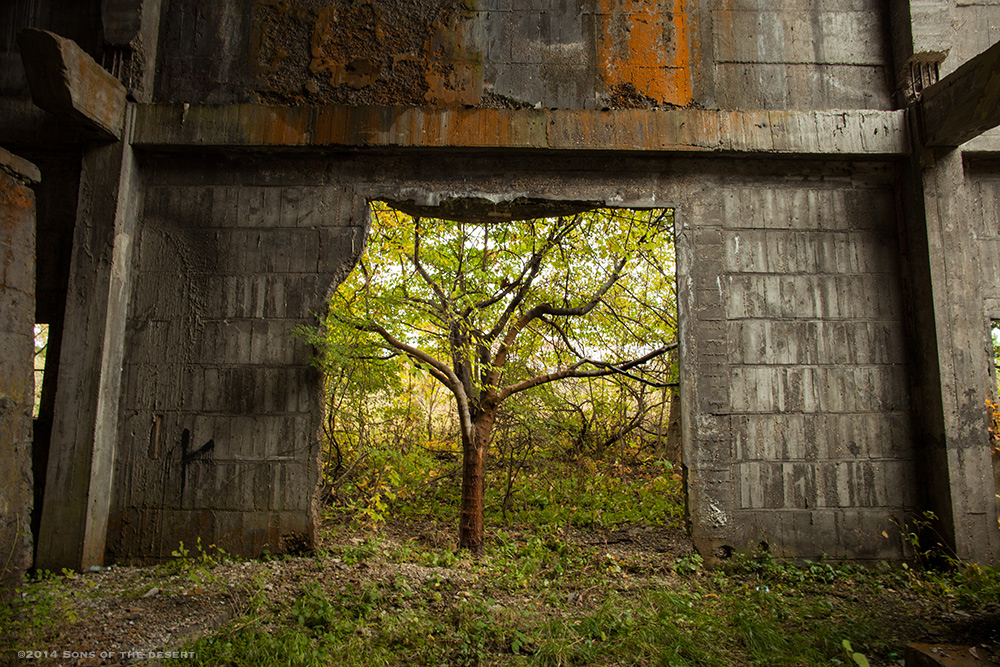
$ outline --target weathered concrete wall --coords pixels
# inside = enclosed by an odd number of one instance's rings
[[[957,0],[952,11],[950,25],[952,32],[949,36],[953,41],[952,46],[941,68],[941,76],[947,75],[972,58],[1000,40],[1000,7],[992,2],[972,2]]]
[[[39,172],[35,166],[0,148],[0,553],[4,554],[0,580],[0,599],[4,598],[32,563],[31,513],[33,504],[31,449],[34,390],[34,311],[35,196],[28,184],[39,179]]]
[[[319,0],[229,0],[209,5],[191,0],[169,2],[162,41],[171,47],[164,55],[156,96],[159,101],[219,103],[253,101],[292,104],[408,105],[578,109],[690,107],[734,109],[891,108],[892,74],[888,56],[886,14],[877,0],[856,0],[834,3],[793,2],[777,6],[756,0],[671,0],[663,3],[626,0],[538,3],[514,0],[423,0],[417,3],[388,0],[354,3]]]
[[[300,324],[315,325],[312,313],[323,311],[327,296],[361,251],[368,209],[320,163],[311,160],[306,168],[287,161],[199,158],[154,162],[146,174],[147,184],[122,382],[121,433],[109,538],[109,557],[115,560],[167,557],[179,542],[215,544],[233,552],[254,555],[294,550],[312,545],[315,527],[312,503],[318,477],[317,459],[322,400],[318,372],[310,365],[312,349],[291,331]]]
[[[616,159],[612,178],[601,159],[462,157],[445,164],[416,157],[344,156],[333,161],[182,158],[155,161],[146,169],[146,203],[125,370],[120,449],[110,542],[113,559],[167,556],[180,540],[201,539],[249,554],[290,547],[285,541],[308,535],[320,407],[307,347],[288,332],[320,307],[338,272],[359,247],[365,198],[430,201],[442,196],[528,196],[561,200],[610,201],[617,205],[678,206],[687,467],[696,539],[705,552],[769,543],[779,556],[899,557],[904,553],[893,523],[917,507],[912,435],[891,169],[879,165],[801,163],[769,168],[762,163],[741,161]],[[758,186],[743,184],[752,172]]]
[[[63,567],[84,568],[103,563],[113,467],[117,449],[120,384],[125,327],[133,276],[131,268],[142,196],[140,177],[130,143],[135,108],[126,110],[124,141],[90,147],[83,155],[63,323],[63,332],[59,353],[60,360],[36,556],[36,566],[54,570]]]
[[[979,273],[983,278],[985,324],[989,330],[984,350],[987,363],[995,362],[992,335],[992,322],[1000,320],[1000,164],[993,160],[970,165],[969,173],[971,184],[970,193],[971,227],[979,254]],[[1000,451],[990,452],[993,476],[991,481],[988,476],[989,467],[983,461],[986,447],[980,447],[978,453],[972,452],[981,474],[977,486],[987,498],[991,490],[995,495],[998,516],[1000,516]],[[988,512],[982,512],[981,522],[985,525],[977,530],[991,531],[992,518]],[[994,368],[990,384],[993,390],[993,382],[1000,373],[1000,369]],[[975,354],[981,360],[983,356]]]
[[[74,223],[76,218],[80,173],[80,160],[78,155],[69,160],[65,153],[37,151],[23,153],[45,174],[45,178],[33,188],[36,194],[36,249],[35,322],[48,324],[48,341],[38,414],[34,422],[32,449],[34,486],[34,508],[32,516],[32,532],[36,537],[39,533],[49,448],[54,412],[56,388],[58,378],[64,314],[72,255]]]
[[[767,545],[776,556],[878,558],[898,556],[902,548],[895,525],[917,506],[917,480],[912,439],[907,350],[891,172],[884,167],[830,166],[830,171],[798,176],[758,173],[754,186],[745,185],[746,171],[728,180],[711,199],[695,202],[690,217],[683,217],[678,245],[682,328],[685,343],[682,385],[686,388],[686,455],[694,536],[703,553],[725,553],[731,547]]]
[[[932,374],[931,405],[940,405],[941,423],[921,445],[922,464],[942,471],[929,479],[925,490],[931,505],[942,519],[948,535],[955,534],[949,545],[960,558],[967,559],[974,553],[992,560],[1000,559],[1000,533],[997,529],[997,473],[1000,461],[991,456],[985,400],[995,398],[992,343],[989,331],[989,320],[1000,316],[1000,237],[996,215],[1000,186],[996,158],[976,159],[969,155],[965,160],[959,151],[938,152],[932,157],[924,156],[923,178],[925,189],[923,230],[930,260],[927,269],[930,281],[927,303],[936,322]]]
[[[803,1],[776,3],[765,0],[739,0],[727,2],[716,0],[698,3],[711,8],[711,41],[702,43],[701,52],[716,70],[712,76],[716,102],[719,108],[781,108],[804,109],[833,108],[893,108],[890,99],[892,75],[888,53],[886,16],[881,2],[850,0],[840,2],[813,2]]]

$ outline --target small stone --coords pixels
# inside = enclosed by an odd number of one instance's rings
[[[314,80],[310,80],[305,83],[304,87],[307,93],[311,94],[315,94],[319,92],[319,86]]]

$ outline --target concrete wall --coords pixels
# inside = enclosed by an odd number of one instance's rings
[[[34,390],[34,321],[35,299],[34,261],[35,243],[35,196],[28,185],[31,180],[37,181],[39,174],[33,165],[0,148],[0,553],[4,554],[3,568],[0,572],[0,600],[4,598],[32,563],[31,513],[33,504],[31,449]]]
[[[897,527],[918,504],[918,478],[914,459],[907,337],[891,170],[877,165],[829,165],[787,175],[762,166],[752,186],[746,185],[746,167],[723,181],[714,196],[695,202],[683,225],[678,247],[682,326],[686,427],[685,461],[689,469],[694,536],[702,552],[725,554],[730,548],[763,547],[780,557],[811,557],[824,553],[832,557],[873,558],[898,557],[903,549]]]
[[[970,391],[960,382],[954,391],[964,393],[960,414],[965,428],[971,433],[967,446],[959,449],[952,455],[961,462],[961,470],[967,471],[966,487],[970,498],[982,500],[963,518],[972,542],[990,544],[996,557],[1000,557],[1000,548],[996,541],[997,526],[994,505],[1000,513],[1000,452],[991,452],[983,421],[985,399],[996,401],[996,372],[990,324],[991,320],[1000,320],[1000,163],[992,156],[969,159],[963,164],[967,196],[962,208],[968,212],[967,223],[948,232],[954,244],[943,257],[954,277],[949,281],[954,292],[962,282],[971,283],[975,289],[965,299],[967,306],[967,337],[962,354],[968,357],[968,367],[959,371],[968,376],[968,383],[980,389],[977,393]],[[992,494],[996,502],[989,502]]]
[[[886,13],[878,0],[847,0],[833,3],[700,0],[639,1],[531,2],[524,0],[438,0],[335,3],[300,0],[279,3],[262,0],[229,0],[209,5],[193,0],[169,1],[161,38],[172,47],[162,55],[157,100],[214,103],[248,101],[294,104],[408,105],[579,109],[692,107],[734,109],[891,109],[892,74],[886,37],[888,30]]]
[[[179,539],[207,541],[246,553],[287,548],[285,541],[308,535],[319,409],[308,349],[288,331],[322,306],[323,296],[359,246],[364,223],[358,208],[365,198],[403,199],[439,195],[504,195],[516,186],[520,194],[555,199],[677,206],[687,464],[697,545],[707,553],[768,543],[778,556],[899,557],[905,553],[894,523],[918,507],[904,325],[891,171],[879,165],[801,163],[776,169],[757,162],[618,160],[613,179],[601,170],[601,160],[565,165],[541,159],[466,158],[444,165],[419,159],[343,157],[332,162],[192,159],[157,161],[146,169],[146,203],[123,386],[122,420],[111,543],[112,558],[166,556]],[[756,186],[744,185],[752,172]]]
[[[291,331],[298,325],[315,325],[314,313],[323,311],[327,296],[361,251],[368,208],[314,160],[306,169],[286,161],[202,158],[155,161],[148,169],[122,377],[121,426],[109,536],[110,559],[166,558],[179,542],[217,544],[237,554],[277,553],[307,547],[314,541],[313,497],[318,478],[318,435],[322,411],[319,373],[310,365],[312,349]]]

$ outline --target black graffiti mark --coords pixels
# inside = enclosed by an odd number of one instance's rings
[[[189,429],[183,429],[181,436],[181,492],[182,498],[186,487],[186,482],[188,466],[191,462],[196,460],[207,459],[209,454],[213,451],[215,446],[214,439],[209,439],[206,443],[196,450],[190,452],[190,447],[191,435]]]

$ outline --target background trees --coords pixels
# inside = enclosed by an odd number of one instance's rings
[[[334,294],[321,344],[332,396],[329,426],[331,479],[345,473],[344,447],[361,443],[374,423],[400,441],[416,438],[445,455],[448,441],[457,444],[463,465],[459,546],[478,552],[482,546],[485,461],[497,429],[505,436],[495,445],[506,467],[507,504],[519,461],[524,464],[540,433],[566,443],[570,451],[588,448],[599,454],[639,434],[663,444],[664,411],[676,366],[666,354],[675,348],[676,329],[671,210],[600,209],[569,216],[506,222],[459,222],[413,217],[377,203],[368,246],[359,266]],[[452,398],[449,423],[438,386],[445,388]]]

